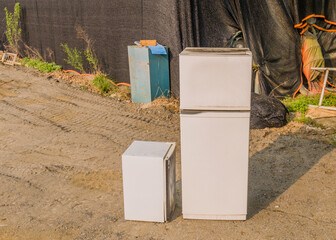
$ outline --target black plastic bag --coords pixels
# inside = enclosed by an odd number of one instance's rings
[[[278,100],[274,98],[260,95],[253,93],[252,92],[251,114],[251,118],[250,123],[251,129],[259,129],[285,126],[287,122],[287,117],[288,111],[284,105]]]

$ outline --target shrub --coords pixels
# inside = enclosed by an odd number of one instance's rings
[[[21,17],[21,11],[20,4],[16,3],[14,7],[14,13],[10,13],[7,9],[7,8],[4,9],[6,14],[6,29],[5,34],[7,38],[9,45],[10,50],[16,53],[17,55],[19,52],[19,42],[21,39],[21,31],[22,31],[19,25],[20,15]]]
[[[104,95],[110,94],[113,92],[115,92],[117,88],[107,76],[102,74],[98,74],[93,80],[93,85],[97,87],[100,91],[101,94],[106,94]]]
[[[81,72],[84,72],[83,63],[82,52],[78,50],[75,48],[69,48],[68,44],[61,44],[61,48],[62,47],[64,52],[67,54],[67,58],[65,59],[64,60],[70,65]]]
[[[27,58],[22,59],[22,65],[30,67],[33,67],[41,71],[42,72],[46,72],[61,71],[62,67],[59,65],[54,64],[56,63],[48,63],[43,61],[39,59],[35,59],[26,57]]]

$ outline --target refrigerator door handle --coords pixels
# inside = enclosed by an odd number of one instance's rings
[[[185,115],[195,115],[200,114],[205,112],[212,113],[225,113],[223,112],[232,113],[242,113],[244,112],[249,113],[252,111],[248,110],[224,110],[226,111],[220,110],[189,110],[181,109],[180,112],[180,114]]]
[[[187,114],[189,115],[196,114],[194,115],[199,114],[205,111],[195,110],[185,110],[181,109],[180,112],[182,114]]]

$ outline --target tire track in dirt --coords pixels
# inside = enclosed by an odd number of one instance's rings
[[[61,84],[58,85],[58,92],[68,97],[76,102],[76,101],[83,102],[87,105],[88,104],[94,106],[105,106],[111,108],[116,107],[120,108],[123,103],[118,102],[115,100],[105,98],[97,94],[86,92],[82,90],[69,86]]]
[[[144,131],[144,128],[154,125],[171,129],[166,123],[151,119],[140,115],[136,115],[123,111],[125,113],[115,112],[113,108],[109,111],[97,109],[97,106],[87,106],[87,103],[85,107],[80,107],[81,111],[77,113],[82,116],[77,118],[76,117],[75,121],[69,121],[69,126],[66,122],[62,125],[66,125],[70,128],[74,128],[78,131],[80,128],[84,128],[88,130],[93,130],[91,133],[105,131],[111,131],[114,135],[108,135],[111,140],[116,133],[119,134],[126,135],[130,137],[134,137]],[[78,101],[74,106],[67,106],[71,108],[77,105],[84,105]],[[63,104],[67,105],[68,103],[61,102],[60,104],[63,105]],[[109,126],[113,126],[112,128]],[[173,130],[177,130],[176,128]]]
[[[40,127],[42,125],[39,125],[27,119],[24,119],[18,115],[11,113],[6,113],[6,115],[8,115],[20,120],[21,122],[26,123],[30,125],[32,125],[36,127]]]
[[[139,114],[137,115],[124,110],[123,111],[113,108],[114,102],[109,99],[107,100],[102,98],[98,101],[92,101],[93,95],[85,93],[84,98],[76,96],[73,92],[69,94],[62,91],[58,98],[52,97],[40,92],[40,96],[44,100],[37,104],[39,107],[30,106],[35,109],[33,112],[4,100],[3,103],[23,113],[27,113],[44,122],[54,126],[68,133],[72,131],[83,133],[83,128],[89,135],[94,135],[112,142],[117,145],[125,147],[125,144],[117,140],[121,136],[132,139],[137,138],[139,139],[160,137],[160,134],[155,134],[151,131],[148,130],[154,126],[157,128],[165,128],[171,131],[177,131],[178,127],[172,129],[170,125],[169,127],[165,122],[153,119]],[[78,115],[73,122],[72,119],[66,119],[64,112],[72,109],[81,110],[75,113]],[[107,111],[107,109],[99,109],[94,103],[105,104],[111,111]],[[68,100],[59,99],[63,97],[63,96],[68,97]],[[32,125],[38,125],[31,121],[27,122]],[[23,122],[28,120],[22,118]],[[45,113],[50,113],[47,117]],[[58,113],[57,112],[58,110],[63,112]],[[41,104],[44,107],[41,109]]]
[[[5,100],[1,100],[0,102],[3,103],[9,107],[10,107],[19,111],[20,112],[31,115],[40,120],[43,122],[48,123],[48,124],[53,126],[65,132],[70,132],[70,130],[66,128],[66,127],[59,124],[36,114],[36,113],[30,111],[24,108],[22,108]]]
[[[83,110],[90,110],[95,113],[93,116],[95,119],[96,125],[92,122],[87,123],[84,121],[76,122],[81,126],[85,127],[92,126],[92,123],[97,126],[104,126],[107,122],[111,122],[112,125],[118,124],[118,127],[123,129],[123,134],[127,134],[131,133],[130,137],[131,136],[135,136],[134,131],[142,131],[143,126],[139,127],[141,121],[148,124],[144,127],[154,125],[162,127],[170,129],[168,130],[178,131],[179,127],[172,127],[167,125],[166,122],[157,120],[152,118],[142,116],[133,114],[123,108],[124,104],[111,99],[105,98],[95,94],[86,92],[82,90],[63,84],[56,84],[57,88],[54,90],[60,95],[68,98],[67,102],[58,98],[48,96],[45,94],[41,94],[41,96],[46,97],[50,101],[56,101],[62,105],[68,105],[79,106]],[[109,111],[103,110],[98,109],[97,106],[103,106],[101,105],[108,107]],[[91,119],[86,115],[90,115],[90,111],[85,111],[86,118]],[[139,120],[139,122],[128,121],[129,117],[134,120]],[[126,118],[124,121],[120,121],[122,116]],[[114,116],[118,118],[116,119],[114,118],[110,119],[109,116]],[[103,121],[99,121],[100,118]],[[129,130],[129,133],[125,132]]]
[[[69,121],[71,128],[90,127],[92,128],[101,127],[105,128],[107,130],[113,130],[115,133],[119,128],[123,129],[122,134],[124,134],[128,131],[134,135],[134,131],[140,131],[144,126],[139,127],[139,123],[145,123],[145,126],[151,124],[151,120],[149,118],[127,114],[121,114],[117,112],[104,111],[97,109],[97,106],[91,105],[93,106],[88,105],[86,99],[78,98],[85,103],[77,101],[77,103],[71,102],[71,97],[69,97],[69,101],[65,101],[54,97],[49,97],[45,94],[41,94],[41,97],[48,100],[48,102],[42,101],[41,105],[45,105],[45,110],[41,111],[39,108],[39,114],[49,111],[49,112],[58,108],[65,109],[78,109],[78,107],[82,110],[77,114],[82,116],[78,118],[73,122]],[[113,129],[108,129],[105,124],[112,125],[119,125]],[[59,114],[54,116],[54,118],[61,118],[63,114]],[[70,96],[73,94],[63,94],[66,96]],[[140,121],[129,121],[131,119]],[[164,124],[157,124],[164,127]],[[88,102],[92,104],[92,100]],[[119,118],[124,116],[124,119]],[[68,125],[65,123],[61,125]],[[109,104],[109,108],[111,107]],[[69,128],[70,126],[66,126]],[[80,104],[81,106],[77,105]]]
[[[57,112],[57,109],[62,110],[72,108],[79,108],[75,105],[71,104],[70,105],[66,102],[61,101],[56,103],[45,102],[41,103],[45,107],[37,109],[33,112],[4,100],[2,100],[3,103],[19,111],[33,116],[66,132],[72,132],[70,131],[80,132],[84,129],[88,134],[97,136],[112,142],[117,145],[113,147],[117,148],[119,145],[124,147],[126,145],[117,140],[120,135],[123,135],[132,138],[136,136],[143,137],[149,135],[142,129],[151,123],[146,117],[127,115],[124,116],[110,112],[98,111],[98,113],[89,113],[94,111],[79,112],[80,117],[74,122],[70,120],[66,121],[61,124],[42,115],[45,112]],[[53,114],[53,119],[58,119],[63,117],[62,113],[57,114]],[[102,130],[113,133],[114,134],[102,134]],[[29,121],[31,125],[38,125],[30,121]],[[22,118],[23,122],[28,120]],[[114,127],[105,126],[107,124]],[[63,105],[67,105],[66,109]]]
[[[115,214],[116,222],[120,217],[122,186],[120,156],[133,140],[140,140],[163,141],[167,139],[171,141],[177,139],[178,133],[173,125],[161,116],[149,109],[142,110],[140,105],[121,102],[77,89],[61,82],[57,83],[44,77],[33,77],[28,73],[24,75],[31,85],[19,89],[17,96],[3,98],[0,102],[0,114],[1,124],[8,124],[10,134],[0,140],[0,179],[3,184],[0,189],[3,194],[0,207],[15,201],[16,205],[1,208],[6,217],[17,224],[28,223],[28,227],[37,222],[42,226],[49,226],[55,224],[56,218],[62,226],[65,222],[88,225],[83,219],[94,217],[101,220],[102,206]],[[13,83],[21,81],[20,71],[12,73]],[[1,128],[0,131],[6,133],[6,129]],[[163,112],[165,117],[171,113]],[[24,206],[28,201],[31,206]],[[17,217],[16,211],[21,214]]]
[[[42,192],[44,191],[44,190],[35,184],[34,185],[31,181],[27,180],[21,178],[10,174],[2,173],[0,171],[0,176],[8,178],[17,182],[22,183]]]
[[[109,109],[113,111],[114,112],[108,112],[111,114],[128,118],[145,122],[151,125],[156,124],[154,125],[159,126],[171,129],[171,126],[167,125],[167,122],[161,120],[153,119],[153,116],[149,117],[144,116],[141,114],[134,114],[129,111],[125,110],[128,108],[123,107],[124,103],[116,102],[115,100],[106,98],[103,97],[92,93],[84,93],[86,94],[74,93],[77,92],[81,92],[83,91],[78,89],[74,88],[76,89],[71,89],[71,92],[67,91],[68,92],[61,92],[66,96],[71,98],[75,101],[78,100],[83,101],[87,103],[92,106],[103,105],[107,106]],[[95,97],[96,97],[100,99],[101,100],[93,100],[91,99]],[[177,127],[176,127],[172,129],[177,130],[179,129],[178,125]],[[89,107],[86,103],[85,107],[89,109]],[[95,111],[99,111],[99,109],[95,109]],[[103,112],[106,114],[106,111]],[[68,87],[66,88],[70,88],[72,87]],[[62,86],[59,87],[63,88]]]

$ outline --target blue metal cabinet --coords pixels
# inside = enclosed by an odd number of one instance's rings
[[[131,89],[132,101],[136,103],[148,103],[159,97],[165,96],[166,97],[170,97],[169,62],[168,54],[164,55],[164,54],[155,55],[151,53],[150,49],[146,47],[134,46],[128,46],[129,65]],[[169,49],[165,47],[167,54]]]

